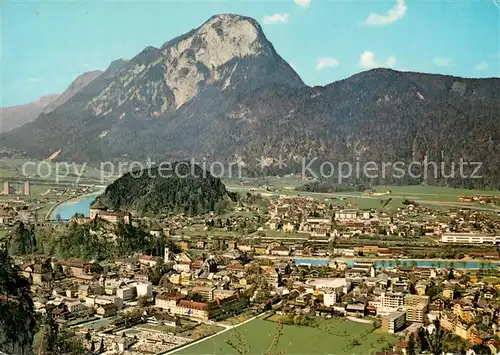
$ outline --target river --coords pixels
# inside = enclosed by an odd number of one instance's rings
[[[87,217],[89,216],[91,203],[102,193],[102,191],[91,194],[87,194],[83,196],[77,197],[61,203],[52,211],[50,218],[55,220],[59,214],[63,220],[71,219],[75,213],[83,213]]]
[[[398,259],[400,266],[406,267],[410,267],[414,266],[419,267],[429,267],[448,268],[452,267],[456,269],[480,269],[484,266],[486,268],[494,268],[500,266],[500,262],[476,261],[462,261],[458,260],[454,261],[450,260],[434,260]],[[331,261],[325,258],[316,258],[312,259],[302,258],[295,258],[295,264],[298,265],[323,266],[327,266]],[[377,268],[382,269],[397,266],[397,260],[373,260]],[[352,266],[355,260],[356,259],[350,259],[345,261],[348,266]],[[372,261],[365,259],[357,259],[357,261]]]

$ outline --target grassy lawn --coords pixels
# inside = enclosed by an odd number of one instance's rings
[[[245,312],[232,317],[228,318],[220,322],[219,323],[227,325],[235,325],[243,322],[251,318],[252,318],[252,314],[249,312]]]
[[[223,330],[224,328],[219,326],[208,324],[199,324],[199,325],[192,329],[182,332],[175,334],[178,336],[189,338],[195,340],[217,333]]]
[[[389,343],[395,344],[397,338],[393,336],[372,331],[372,325],[352,322],[341,318],[332,318],[321,322],[320,327],[304,327],[288,325],[283,326],[282,335],[279,339],[277,347],[277,352],[281,351],[287,354],[369,354],[384,348]],[[239,353],[226,342],[231,341],[239,348],[238,337],[247,345],[247,354],[265,354],[270,347],[276,334],[276,323],[261,319],[257,319],[242,326],[177,352],[175,354],[235,354]],[[350,345],[355,340],[361,344],[353,346]]]
[[[23,159],[16,159],[2,158],[0,161],[0,175],[5,179],[19,179],[23,180],[27,178],[41,180],[49,182],[55,182],[57,178],[58,182],[72,183],[78,181],[81,183],[100,183],[103,177],[107,177],[106,181],[112,182],[113,178],[108,178],[107,172],[101,172],[98,168],[87,165],[72,164],[68,164],[44,161],[35,161]]]

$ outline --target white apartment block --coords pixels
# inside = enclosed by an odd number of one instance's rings
[[[323,292],[323,302],[324,306],[329,307],[331,307],[336,303],[337,299],[337,295],[336,291],[329,289],[331,290],[322,290]]]
[[[136,297],[137,293],[136,288],[136,286],[125,286],[127,287],[118,288],[116,291],[116,296],[120,298],[124,301],[127,301],[131,300]]]
[[[471,233],[444,233],[441,238],[441,242],[444,243],[472,244],[485,244],[483,243],[492,244],[496,244],[500,243],[500,236],[496,236],[491,234]]]
[[[383,293],[380,298],[381,300],[381,304],[382,308],[391,308],[396,309],[404,305],[404,297],[403,293],[399,292],[386,292],[388,293]]]
[[[153,293],[153,289],[151,283],[137,283],[136,286],[137,293],[137,297],[141,297],[144,296],[148,297],[152,297]]]

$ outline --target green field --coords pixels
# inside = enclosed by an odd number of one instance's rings
[[[272,345],[277,330],[276,323],[268,320],[257,319],[236,328],[177,352],[174,354],[239,354],[236,350],[227,343],[228,340],[241,350],[240,343],[244,343],[247,348],[246,354],[262,354],[267,353],[269,348],[272,353],[301,354],[370,354],[385,348],[390,344],[395,344],[396,338],[391,335],[372,331],[373,325],[353,322],[342,318],[332,318],[321,322],[320,327],[305,327],[289,325],[283,326],[282,333],[274,352]],[[352,345],[353,341],[358,341],[360,345]]]
[[[474,190],[453,188],[437,186],[425,186],[421,185],[407,186],[378,186],[373,189],[382,195],[371,196],[366,193],[360,192],[350,192],[320,193],[296,191],[293,189],[300,185],[300,180],[295,177],[289,177],[285,178],[268,178],[269,182],[278,190],[271,192],[259,187],[256,187],[256,183],[262,180],[252,179],[248,179],[249,185],[239,185],[234,180],[226,181],[228,189],[238,192],[243,193],[252,189],[254,193],[259,193],[263,195],[309,196],[315,198],[322,199],[329,198],[332,204],[338,206],[348,208],[371,209],[380,209],[384,201],[392,199],[384,208],[385,211],[394,211],[398,208],[403,207],[402,202],[406,199],[414,201],[419,204],[426,205],[435,209],[465,208],[469,208],[486,211],[500,211],[500,207],[490,204],[481,204],[477,202],[463,202],[459,201],[459,196],[489,195],[500,196],[500,192],[491,190]]]
[[[2,158],[0,161],[0,177],[4,180],[25,180],[64,183],[74,183],[76,182],[90,184],[96,184],[105,183],[105,181],[101,181],[101,177],[108,177],[108,173],[103,173],[96,167],[88,165],[71,164],[43,161],[38,161],[23,159],[16,159]],[[109,178],[105,180],[111,182],[114,178]]]

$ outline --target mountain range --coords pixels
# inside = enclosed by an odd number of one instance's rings
[[[196,29],[163,44],[160,48],[148,47],[131,59],[114,61],[108,69],[48,111],[41,112],[38,118],[0,136],[0,148],[13,154],[22,154],[35,158],[44,158],[61,149],[61,159],[80,162],[84,161],[160,159],[172,160],[197,159],[244,162],[249,167],[257,167],[257,163],[265,161],[272,165],[280,157],[288,162],[287,167],[292,170],[299,165],[300,157],[317,157],[322,161],[349,161],[406,162],[427,160],[442,163],[465,161],[482,162],[483,180],[466,182],[462,179],[447,179],[454,185],[500,187],[500,78],[474,79],[381,69],[373,69],[322,87],[309,87],[276,51],[255,19],[237,15],[223,14],[213,17]]]
[[[63,104],[102,73],[102,71],[97,70],[85,73],[77,77],[62,94],[51,94],[43,96],[36,100],[27,104],[8,107],[0,108],[0,117],[1,119],[0,132],[7,132],[13,129],[21,126],[36,119],[41,113],[49,113],[59,106]]]

